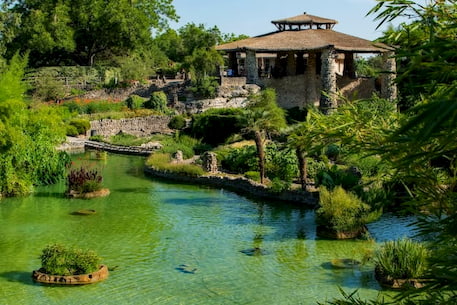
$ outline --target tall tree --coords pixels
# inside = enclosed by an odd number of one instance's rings
[[[151,41],[151,29],[166,26],[168,18],[176,21],[177,17],[171,0],[61,0],[57,1],[51,0],[38,1],[30,0],[8,0],[8,12],[19,14],[21,21],[17,29],[16,36],[8,46],[9,51],[14,53],[18,50],[31,50],[32,65],[50,65],[65,61],[85,65],[93,65],[96,58],[109,57],[122,54],[144,46]]]
[[[284,110],[277,105],[276,98],[276,92],[272,89],[266,89],[257,94],[250,97],[248,106],[247,106],[245,114],[247,121],[247,126],[245,131],[253,133],[256,146],[259,165],[260,177],[260,181],[263,185],[265,181],[265,143],[268,135],[278,131],[287,126],[285,116]]]

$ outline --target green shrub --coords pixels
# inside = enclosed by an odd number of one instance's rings
[[[241,173],[258,170],[258,161],[255,146],[245,146],[240,148],[232,148],[227,151],[229,152],[222,153],[223,157],[221,161],[221,166],[225,169],[229,171],[237,173]]]
[[[131,95],[126,99],[125,103],[128,108],[132,110],[138,109],[142,108],[145,101],[143,98],[137,95]]]
[[[66,135],[69,136],[75,137],[79,135],[78,129],[75,126],[71,125],[66,125]]]
[[[95,136],[91,136],[89,139],[89,140],[99,142],[104,142],[104,140],[103,136],[99,135],[93,135]]]
[[[86,134],[86,133],[90,128],[90,124],[89,120],[84,119],[74,118],[73,120],[72,118],[68,124],[75,127],[79,135],[80,134]]]
[[[333,189],[336,186],[342,186],[346,190],[350,190],[359,184],[361,180],[361,177],[349,169],[344,169],[336,165],[331,166],[333,167],[328,168],[324,168],[319,170],[315,178],[315,182],[317,186],[323,186],[329,189]]]
[[[323,225],[333,230],[342,232],[355,230],[359,229],[368,222],[371,217],[370,212],[370,206],[364,203],[355,195],[349,192],[347,192],[340,186],[335,187],[333,190],[329,190],[325,187],[321,186],[319,194],[319,201],[320,207],[316,212],[317,220],[318,224]]]
[[[266,175],[271,178],[277,178],[289,184],[290,185],[294,178],[298,176],[298,165],[297,158],[294,152],[286,147],[282,147],[278,145],[271,141],[266,147]]]
[[[200,114],[194,115],[192,119],[191,132],[192,136],[196,138],[202,139],[203,142],[213,145],[217,145],[226,142],[229,137],[241,131],[241,129],[245,127],[242,109],[230,108],[225,109],[211,109]]]
[[[271,184],[270,190],[275,193],[281,193],[281,192],[289,190],[291,186],[291,182],[289,181],[284,181],[276,177],[272,179]]]
[[[171,163],[172,158],[170,154],[166,153],[154,153],[146,160],[146,165],[150,166],[158,170],[161,170],[187,176],[195,177],[204,175],[205,173],[202,167],[197,165],[192,164],[176,163]]]
[[[380,249],[375,252],[374,259],[375,265],[378,272],[393,279],[413,279],[422,278],[428,270],[428,258],[430,257],[430,253],[426,246],[422,244],[405,238],[394,241],[389,241],[383,244]]]
[[[186,119],[181,115],[177,115],[172,117],[168,125],[169,128],[172,129],[180,130],[186,127]]]
[[[340,153],[340,148],[338,145],[334,144],[329,144],[325,149],[325,154],[329,160],[335,161],[337,160]]]
[[[80,249],[68,248],[58,244],[49,245],[44,248],[40,257],[42,272],[53,275],[74,275],[91,273],[97,271],[99,268],[101,259],[95,252],[88,250],[85,251]]]
[[[194,95],[198,98],[206,99],[209,98],[214,98],[217,96],[217,92],[219,87],[219,83],[215,77],[200,77],[195,80],[192,80],[192,84],[190,89]]]
[[[260,172],[256,171],[248,171],[244,173],[244,176],[249,179],[259,182],[260,182]]]
[[[150,109],[155,110],[161,113],[167,113],[170,111],[167,107],[167,102],[168,102],[166,94],[162,91],[157,91],[152,93],[150,99],[146,101],[143,105],[146,108]]]

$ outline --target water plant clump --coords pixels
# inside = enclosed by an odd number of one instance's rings
[[[40,255],[41,263],[41,271],[51,275],[60,275],[64,276],[69,275],[76,275],[92,273],[99,269],[101,259],[93,250],[85,250],[73,248],[69,248],[59,244],[53,244],[47,246],[42,250],[42,254]]]
[[[424,277],[428,269],[428,259],[430,256],[430,252],[425,245],[407,238],[402,238],[402,239],[386,242],[374,255],[374,260],[376,268],[377,277],[386,277],[389,279],[419,279]]]
[[[102,189],[102,184],[103,178],[99,173],[97,169],[93,169],[89,170],[83,167],[78,168],[80,169],[72,169],[67,177],[67,193],[73,192],[80,193],[88,193],[98,191]]]
[[[320,207],[316,212],[318,224],[325,229],[336,232],[358,232],[363,233],[366,223],[373,219],[370,206],[366,204],[355,195],[344,190],[340,185],[331,190],[327,190],[325,187],[321,187],[320,192]]]

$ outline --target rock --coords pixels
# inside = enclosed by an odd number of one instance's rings
[[[251,248],[243,250],[240,251],[240,252],[249,256],[260,256],[268,254],[266,250],[256,247],[255,248]]]
[[[182,162],[184,158],[183,157],[183,152],[179,150],[174,154],[174,160],[175,158],[176,162]]]
[[[217,157],[215,153],[211,152],[205,152],[202,156],[201,158],[203,162],[203,168],[206,172],[213,173],[217,173],[218,171]]]
[[[96,213],[96,211],[92,209],[82,209],[84,210],[80,210],[70,213],[73,215],[85,216],[92,215]]]

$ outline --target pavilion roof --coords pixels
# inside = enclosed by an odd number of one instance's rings
[[[231,52],[242,52],[249,50],[259,52],[272,53],[284,51],[317,51],[332,46],[338,51],[342,51],[360,53],[381,53],[392,50],[393,48],[381,43],[374,43],[371,41],[342,33],[329,29],[307,29],[296,31],[278,31],[254,37],[236,41],[216,46],[216,50]]]
[[[282,19],[272,21],[273,24],[289,24],[295,25],[316,24],[335,24],[339,23],[336,20],[324,18],[304,13],[304,14],[293,17]]]

